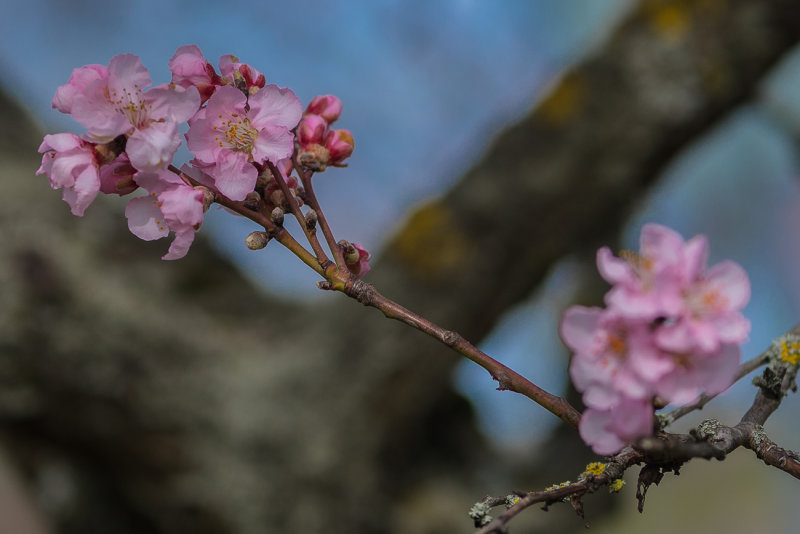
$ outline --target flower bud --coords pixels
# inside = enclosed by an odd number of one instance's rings
[[[305,216],[305,222],[307,230],[312,230],[316,228],[316,225],[318,220],[318,216],[315,210],[309,209]]]
[[[245,242],[247,247],[251,250],[257,250],[262,249],[266,247],[270,239],[269,235],[265,232],[261,231],[254,231],[247,236]]]
[[[370,256],[369,252],[360,245],[342,240],[338,243],[343,249],[345,263],[350,272],[360,278],[366,274],[371,268],[369,264]]]
[[[341,114],[342,110],[342,104],[340,99],[333,95],[322,95],[314,98],[309,104],[304,113],[304,116],[313,115],[318,115],[324,119],[329,124],[335,122]]]
[[[284,217],[284,210],[280,207],[275,207],[272,211],[270,216],[273,223],[279,226],[283,225]]]
[[[122,196],[132,192],[138,188],[133,178],[137,171],[132,167],[126,154],[123,153],[109,164],[101,166],[99,170],[100,184],[100,191],[107,194],[117,194]]]
[[[309,115],[301,120],[297,128],[297,139],[302,150],[314,144],[321,145],[323,144],[328,124],[320,115]]]
[[[340,166],[343,161],[351,155],[354,149],[354,140],[350,131],[342,129],[338,130],[332,130],[326,135],[324,147],[328,150],[329,154],[328,165]]]
[[[257,211],[261,200],[261,197],[257,191],[252,191],[247,194],[243,203],[246,208]]]

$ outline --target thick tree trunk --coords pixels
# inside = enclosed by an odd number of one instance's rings
[[[82,221],[73,218],[43,177],[33,177],[39,133],[10,101],[0,102],[0,144],[5,200],[0,206],[0,428],[9,455],[27,478],[39,505],[61,532],[195,532],[199,533],[324,532],[448,532],[469,530],[464,510],[487,489],[474,480],[501,463],[487,452],[473,425],[468,406],[451,391],[449,374],[456,357],[430,339],[333,294],[324,304],[304,307],[264,297],[200,240],[185,259],[174,263],[158,261],[165,243],[144,244],[128,234],[117,203],[105,198],[92,206]],[[595,55],[566,75],[534,112],[496,139],[486,156],[443,198],[416,211],[392,241],[370,279],[383,293],[475,341],[485,335],[503,311],[529,294],[556,261],[573,251],[614,235],[630,209],[672,156],[752,94],[761,77],[800,36],[800,12],[790,0],[645,1]]]

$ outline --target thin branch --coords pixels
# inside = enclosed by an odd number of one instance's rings
[[[271,162],[267,161],[266,163],[273,177],[278,184],[286,199],[291,211],[300,225],[320,264],[325,268],[330,261],[316,236],[316,230],[314,226],[309,226],[294,196],[291,192],[280,170]]]
[[[279,227],[261,212],[252,210],[246,207],[243,202],[234,201],[219,193],[212,191],[215,202],[253,221],[264,228],[271,238],[275,239],[297,256],[300,260],[321,276],[325,277],[325,272],[320,263],[314,256],[292,237],[290,233],[281,226]],[[169,165],[169,170],[178,175],[191,186],[205,186],[173,165]]]
[[[366,305],[380,310],[386,317],[400,321],[436,339],[487,370],[498,383],[498,390],[512,391],[526,396],[576,429],[580,418],[580,413],[565,399],[545,391],[526,378],[481,351],[456,332],[445,329],[409,310],[379,293],[374,287],[360,280],[351,277],[343,284],[320,284],[320,288],[338,290]]]
[[[631,447],[626,447],[608,462],[602,474],[593,476],[588,476],[574,483],[548,490],[528,493],[524,495],[519,495],[520,500],[505,512],[499,515],[473,533],[482,534],[503,533],[507,532],[506,524],[514,517],[527,508],[534,504],[543,502],[546,506],[566,499],[579,497],[587,493],[591,493],[600,487],[606,486],[623,475],[626,470],[633,465],[640,463],[643,459],[642,453]],[[497,502],[497,499],[492,499],[492,502]]]
[[[311,208],[317,212],[319,224],[328,246],[332,254],[337,265],[342,268],[346,268],[342,249],[338,244],[334,236],[322,209],[317,199],[313,188],[311,172],[306,172],[298,162],[297,162],[296,153],[293,157],[294,166],[300,176],[305,192],[305,200]]]

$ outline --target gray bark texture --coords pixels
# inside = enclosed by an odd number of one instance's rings
[[[0,149],[5,197],[0,209],[0,432],[5,454],[55,533],[402,533],[470,532],[466,509],[485,494],[514,488],[506,463],[487,448],[476,429],[467,403],[451,390],[450,373],[457,357],[421,334],[333,293],[320,304],[301,306],[263,295],[200,239],[183,261],[161,262],[165,243],[144,244],[129,234],[116,199],[100,199],[78,220],[41,177],[33,177],[41,135],[13,102],[0,100]],[[656,0],[643,2],[594,55],[572,69],[529,115],[497,137],[479,162],[443,198],[419,208],[393,238],[368,279],[385,295],[476,342],[486,335],[501,314],[530,293],[560,258],[616,236],[628,213],[673,156],[755,92],[760,78],[800,37],[800,11],[791,0]],[[570,432],[559,444],[560,455],[529,460],[550,465],[546,476],[574,477],[569,465],[586,452]]]

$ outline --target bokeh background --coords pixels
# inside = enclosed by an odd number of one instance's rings
[[[584,0],[464,0],[248,2],[175,1],[114,3],[6,0],[2,5],[0,52],[4,88],[43,132],[77,131],[79,126],[49,107],[55,88],[67,80],[73,68],[129,52],[140,56],[156,84],[169,81],[167,62],[178,46],[195,42],[212,61],[230,52],[264,72],[269,82],[292,88],[304,103],[317,94],[334,93],[345,103],[341,126],[354,132],[357,148],[347,169],[330,171],[316,178],[318,192],[337,236],[364,244],[388,271],[399,238],[418,227],[419,204],[447,202],[470,168],[492,158],[509,125],[527,120],[571,79],[569,74],[597,56],[614,60],[613,38],[623,28],[640,25],[665,47],[678,47],[692,30],[696,9],[713,18],[731,9],[781,11],[783,2]],[[287,405],[315,387],[295,386],[264,393],[271,381],[313,373],[359,377],[340,356],[304,369],[284,363],[258,367],[246,349],[229,367],[223,354],[208,355],[208,373],[191,377],[192,385],[139,385],[141,374],[112,368],[115,393],[84,395],[87,384],[70,378],[91,368],[87,336],[62,340],[82,363],[48,375],[52,361],[38,349],[25,357],[43,359],[35,368],[6,374],[6,381],[28,379],[27,387],[43,397],[32,408],[3,410],[9,491],[29,512],[24,526],[0,527],[2,532],[181,532],[202,522],[207,532],[278,532],[290,525],[299,532],[378,532],[471,532],[465,509],[484,495],[538,487],[574,477],[582,457],[559,447],[556,419],[521,397],[499,392],[484,371],[469,364],[440,363],[441,383],[419,381],[470,398],[471,405],[450,406],[435,395],[416,412],[396,407],[391,398],[414,400],[413,368],[374,371],[388,380],[376,392],[341,379],[341,389],[364,390],[338,410],[374,403],[366,428],[397,416],[421,449],[455,446],[428,427],[413,427],[408,418],[427,414],[431,425],[478,443],[459,466],[447,466],[436,453],[418,466],[387,445],[363,446],[372,463],[342,462],[368,481],[378,465],[427,471],[376,497],[374,480],[363,491],[376,502],[367,512],[346,498],[348,512],[332,518],[320,502],[337,503],[337,490],[318,488],[342,472],[333,458],[352,443],[334,436],[342,428],[313,432],[331,420],[330,413],[300,424]],[[800,312],[800,232],[797,144],[800,127],[800,50],[785,44],[747,89],[670,145],[670,156],[655,166],[644,191],[634,190],[615,215],[595,221],[616,248],[635,248],[640,227],[648,220],[668,225],[688,236],[708,234],[713,262],[733,258],[749,271],[754,294],[746,312],[754,326],[743,357],[753,357],[796,322]],[[127,253],[117,253],[116,282],[161,268],[170,273],[160,287],[129,281],[128,289],[155,309],[165,307],[147,295],[161,291],[169,301],[172,288],[216,269],[251,289],[218,290],[213,306],[236,308],[236,291],[266,299],[266,318],[275,337],[282,330],[330,341],[341,351],[376,350],[365,367],[389,345],[407,343],[393,328],[369,345],[357,338],[365,322],[381,320],[367,312],[313,331],[311,325],[355,305],[314,289],[315,277],[275,245],[255,254],[242,245],[251,225],[214,209],[202,227],[211,247],[196,253],[216,258],[184,274],[179,266],[157,264],[166,243],[157,244],[126,274]],[[613,504],[586,504],[595,531],[753,531],[755,523],[788,533],[800,519],[792,498],[797,485],[784,474],[764,467],[742,450],[722,464],[695,461],[651,491],[645,515],[635,514],[634,479]],[[493,307],[479,327],[481,348],[549,390],[565,392],[567,356],[556,335],[559,315],[570,302],[596,299],[603,289],[590,267],[597,232],[548,263],[525,293]],[[114,447],[138,427],[168,429],[178,458],[189,459],[177,475],[157,465],[145,476],[135,464],[139,451],[120,469]],[[678,95],[667,74],[639,79],[653,109],[704,117],[703,100],[689,98],[697,88],[687,81]],[[290,460],[277,480],[294,480],[309,496],[293,487],[288,496],[261,487],[263,470],[274,475],[285,447],[317,440],[320,468],[298,473]],[[800,402],[791,396],[769,423],[768,433],[785,448],[800,449],[796,418]],[[101,244],[89,220],[69,219],[67,205],[50,203],[71,236],[68,258]],[[703,412],[734,423],[750,402],[754,390],[745,379]],[[547,532],[584,528],[578,518],[530,510],[515,531],[528,521]],[[535,201],[527,214],[508,202],[531,227],[510,239],[520,250],[538,239]],[[77,407],[104,405],[113,397],[114,414],[45,409],[77,395]],[[166,405],[155,402],[141,413],[135,408],[151,389],[176,392]],[[674,69],[643,46],[637,60],[653,71]],[[114,288],[96,294],[92,310],[120,307]],[[104,203],[119,237],[126,240],[120,202]],[[400,303],[427,289],[405,287],[392,277],[386,279]],[[205,476],[211,485],[227,481],[237,496],[226,501],[200,482]],[[295,339],[274,341],[265,335],[266,349],[289,354]],[[502,268],[482,280],[502,294]],[[195,364],[190,357],[171,362],[170,377]],[[172,409],[175,417],[151,426],[147,417]],[[601,151],[614,135],[581,140]],[[453,413],[470,431],[440,426]],[[173,518],[174,510],[187,508],[204,521]],[[97,437],[83,427],[84,416],[99,418]],[[210,444],[199,437],[205,424],[221,435]],[[197,496],[191,503],[164,501],[165,495]],[[40,183],[33,198],[49,194],[43,178],[23,177]],[[6,324],[23,312],[5,302]],[[232,403],[226,410],[202,410],[202,403]],[[78,312],[67,330],[83,328],[86,318]],[[4,230],[29,220],[3,217]],[[154,357],[146,383],[162,371]],[[395,430],[380,429],[381,440],[396,440]],[[40,269],[38,260],[21,264],[27,273]],[[229,336],[248,337],[227,321]],[[20,177],[5,167],[3,184]],[[697,416],[677,426],[684,431],[703,417]],[[251,319],[260,312],[252,302],[245,307]],[[21,454],[28,447],[47,449],[42,454]],[[504,217],[502,204],[485,217]],[[193,316],[175,322],[191,330]],[[56,256],[55,266],[79,261]],[[566,202],[555,211],[582,210]],[[94,501],[92,495],[108,491],[115,495]],[[186,301],[172,299],[178,315]],[[281,405],[278,416],[264,402]],[[446,313],[432,311],[448,327]],[[460,507],[452,523],[442,520]],[[134,391],[115,398],[120,387]]]

